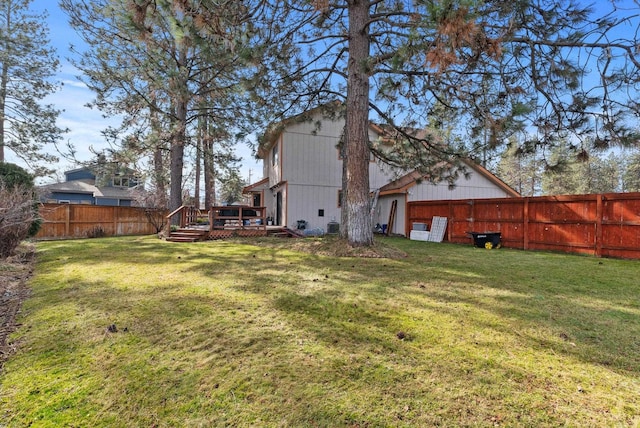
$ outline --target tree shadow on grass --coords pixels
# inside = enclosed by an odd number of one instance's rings
[[[75,321],[63,326],[54,335],[62,352],[89,352],[93,348],[104,348],[137,350],[137,354],[104,360],[97,367],[116,371],[107,385],[113,393],[121,387],[134,402],[129,404],[116,400],[124,415],[134,415],[143,394],[154,408],[169,402],[165,415],[186,403],[198,403],[202,412],[216,413],[213,408],[231,406],[234,410],[214,421],[227,425],[248,420],[281,405],[288,410],[282,417],[292,425],[303,423],[395,425],[410,422],[425,425],[455,421],[486,425],[496,413],[504,412],[526,418],[530,404],[552,411],[537,392],[546,386],[529,371],[503,362],[464,354],[465,346],[451,346],[451,340],[432,332],[412,334],[412,322],[420,323],[444,314],[444,321],[453,323],[462,316],[466,323],[458,328],[468,334],[493,330],[506,337],[517,336],[527,349],[544,349],[591,364],[603,365],[626,376],[637,376],[637,353],[632,341],[616,349],[615,340],[623,337],[615,329],[626,324],[614,307],[619,298],[610,297],[611,307],[601,309],[582,303],[579,290],[563,294],[564,287],[545,284],[544,293],[533,286],[511,285],[508,276],[472,265],[462,270],[448,265],[452,261],[433,254],[433,245],[414,252],[408,259],[397,261],[340,259],[285,253],[281,250],[222,244],[165,247],[144,241],[127,245],[130,256],[118,262],[133,266],[152,265],[160,275],[164,270],[194,274],[201,283],[163,282],[141,289],[94,278],[89,274],[73,274],[51,288],[43,284],[35,299],[47,299],[42,316],[53,306],[69,305],[69,315]],[[98,246],[77,255],[72,246],[60,255],[81,265],[100,264],[110,249]],[[583,331],[605,332],[612,328],[612,341],[597,349],[599,343],[569,342]],[[437,408],[438,395],[448,388],[456,390],[468,400],[462,403],[443,394],[447,409]],[[45,259],[39,274],[60,275],[59,260]],[[489,342],[480,344],[495,356],[505,352]],[[637,323],[632,312],[627,333],[637,332]],[[75,338],[69,333],[81,325],[88,333]],[[522,398],[521,383],[535,392],[530,397]],[[119,326],[116,335],[105,331],[111,323]],[[408,336],[402,341],[396,334],[404,328]],[[504,385],[486,386],[487,382],[504,381]],[[146,423],[151,420],[133,416],[137,422]],[[544,337],[546,330],[559,336]],[[457,258],[470,254],[463,249]],[[460,420],[460,411],[470,415]],[[493,316],[486,319],[480,311]]]

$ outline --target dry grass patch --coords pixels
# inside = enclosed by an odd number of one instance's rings
[[[373,246],[367,247],[355,247],[350,245],[347,241],[336,236],[322,236],[324,237],[296,238],[284,239],[272,238],[246,239],[246,238],[234,240],[235,242],[274,248],[286,249],[294,251],[300,251],[305,253],[325,256],[338,257],[375,258],[401,259],[407,257],[407,253],[398,248],[388,244],[383,238],[376,240]]]

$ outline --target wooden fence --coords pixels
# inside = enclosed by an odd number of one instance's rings
[[[601,257],[640,259],[640,193],[625,193],[621,194],[603,194],[516,198],[409,202],[406,213],[406,232],[408,237],[414,221],[429,224],[433,216],[448,217],[448,224],[445,241],[470,244],[472,240],[466,232],[501,232],[503,246],[528,250],[548,250],[586,254]]]
[[[134,207],[103,206],[76,204],[47,204],[40,206],[40,214],[44,221],[36,239],[84,238],[104,234],[104,236],[136,235],[156,234],[156,229],[148,219],[144,208]],[[162,217],[167,213],[161,213]]]

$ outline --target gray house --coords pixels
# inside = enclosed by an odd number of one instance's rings
[[[273,224],[296,229],[300,221],[304,220],[308,229],[330,230],[341,217],[342,160],[338,149],[338,145],[344,128],[344,118],[326,119],[319,110],[312,120],[289,119],[273,127],[274,131],[265,135],[257,155],[263,162],[263,179],[245,188],[244,192],[250,195],[254,206],[265,206]],[[392,204],[395,205],[396,214],[391,233],[406,235],[405,222],[406,205],[410,201],[516,197],[520,195],[484,168],[472,162],[468,162],[468,176],[458,178],[453,189],[446,183],[434,184],[416,172],[396,170],[372,157],[369,169],[371,192],[375,205],[372,212],[374,224],[388,224]],[[384,130],[372,123],[368,131],[371,142],[385,138]]]
[[[53,203],[86,204],[108,206],[135,206],[135,191],[140,185],[139,180],[130,169],[108,175],[104,174],[98,177],[88,168],[80,168],[65,172],[65,182],[57,183],[41,186],[41,202]]]

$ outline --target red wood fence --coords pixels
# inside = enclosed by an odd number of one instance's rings
[[[101,234],[107,236],[155,234],[156,230],[147,217],[144,208],[134,207],[104,206],[77,204],[46,204],[40,207],[39,212],[44,221],[35,239],[70,238],[84,238]]]
[[[406,212],[406,233],[408,237],[413,222],[430,223],[433,216],[448,217],[448,223],[445,240],[458,243],[472,243],[467,231],[486,232],[501,232],[502,246],[530,250],[550,250],[586,254],[602,257],[612,257],[640,259],[640,193],[624,193],[620,194],[602,194],[514,198],[409,202]]]

